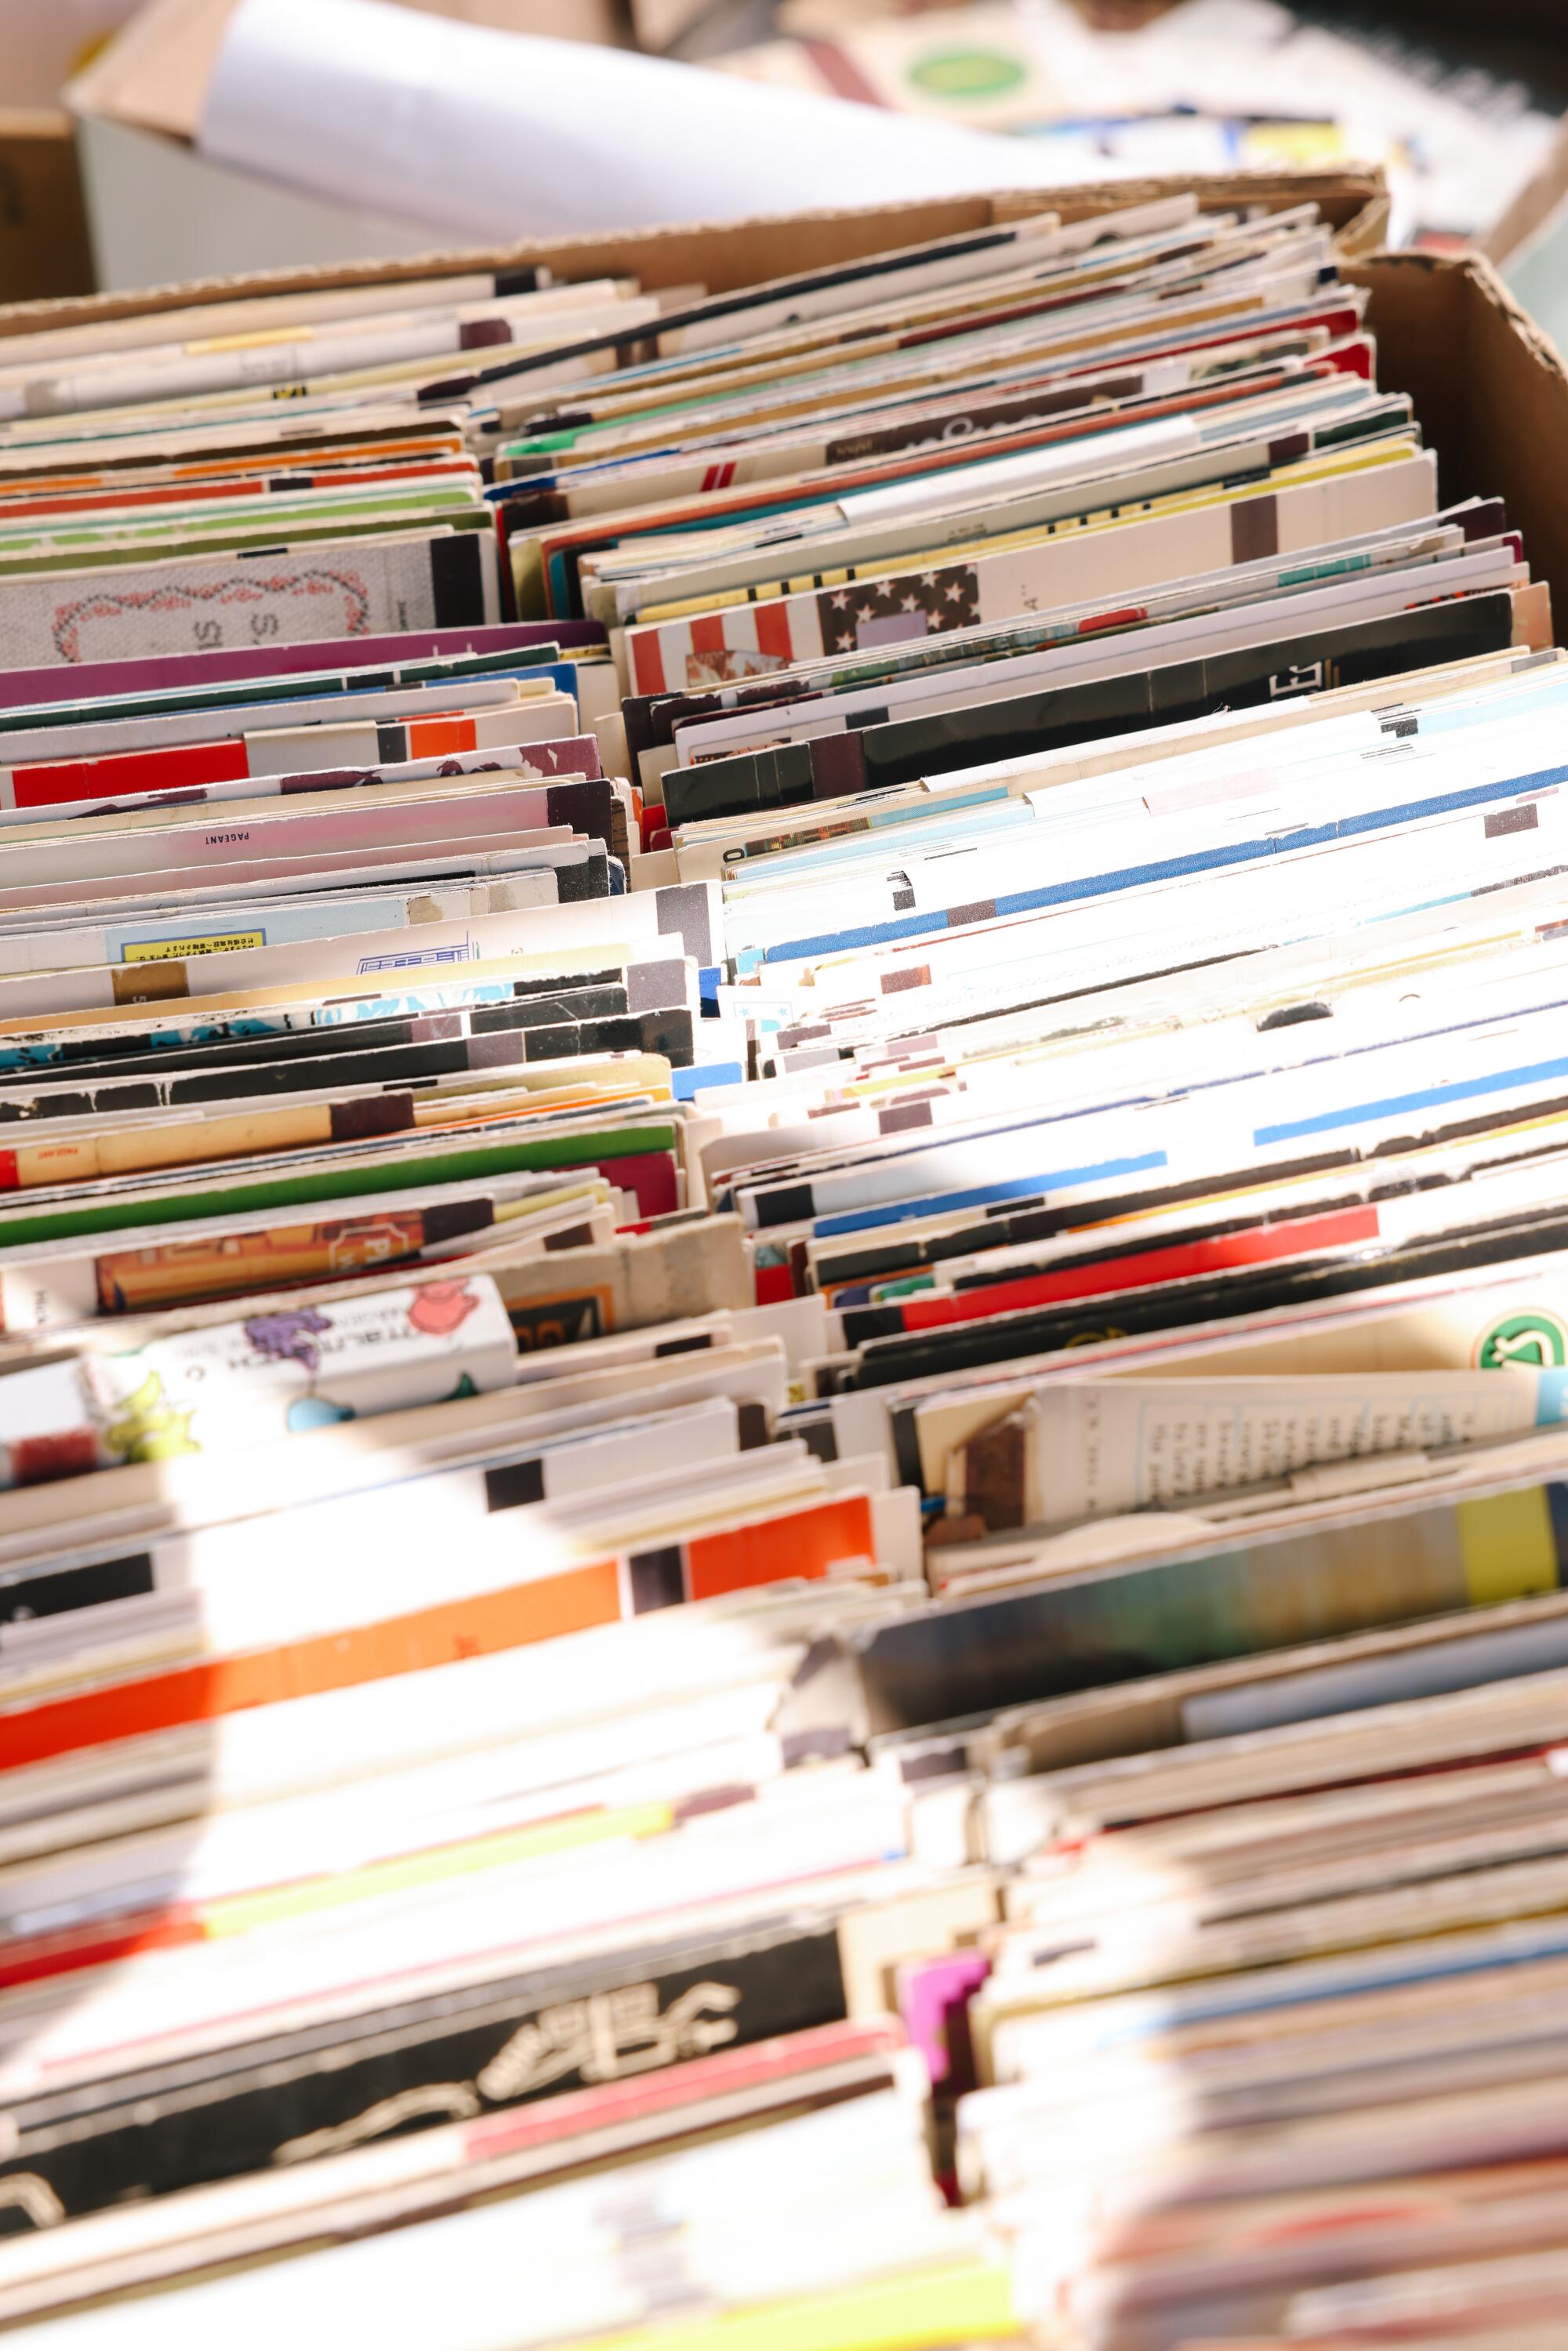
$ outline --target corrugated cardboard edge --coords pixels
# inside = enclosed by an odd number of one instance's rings
[[[870,254],[886,247],[963,232],[1049,210],[1073,220],[1192,187],[1210,210],[1251,204],[1275,209],[1309,200],[1320,204],[1348,258],[1379,244],[1386,225],[1386,189],[1378,170],[1326,169],[1291,175],[1249,172],[1193,181],[1120,182],[1019,194],[952,198],[761,216],[740,222],[685,225],[588,237],[527,240],[498,246],[461,248],[345,266],[290,267],[238,277],[214,277],[68,301],[0,305],[0,336],[260,294],[401,280],[543,262],[565,278],[634,273],[652,287],[701,282],[716,291]]]

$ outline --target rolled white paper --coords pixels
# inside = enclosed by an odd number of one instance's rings
[[[742,80],[632,52],[476,27],[373,0],[246,0],[231,20],[209,87],[198,143],[211,158],[337,201],[476,239],[570,233],[1049,184],[1051,161],[1027,142]]]

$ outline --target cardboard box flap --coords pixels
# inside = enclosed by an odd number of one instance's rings
[[[152,0],[70,87],[68,97],[74,111],[97,113],[136,127],[193,141],[210,78],[224,36],[240,0]]]

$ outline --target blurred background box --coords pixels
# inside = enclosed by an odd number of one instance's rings
[[[722,0],[702,23],[703,54],[721,69],[1034,138],[1051,149],[1062,181],[1118,172],[1202,171],[1354,159],[1384,163],[1394,185],[1392,241],[1455,251],[1471,244],[1489,256],[1522,302],[1562,343],[1568,335],[1568,0]]]
[[[60,102],[64,87],[131,13],[136,0],[0,0],[0,299],[19,300],[89,289],[94,282],[70,118]]]
[[[95,284],[70,116],[57,108],[0,106],[0,298],[24,300],[86,291]]]
[[[1568,99],[1568,24],[1553,43],[1531,37],[1517,6],[1448,16],[1396,0],[975,0],[969,5],[895,6],[891,0],[778,0],[771,39],[711,57],[721,70],[856,99],[868,106],[1020,135],[1047,161],[1051,180],[1354,159],[1382,163],[1391,175],[1394,243],[1466,244],[1486,235],[1552,161]]]

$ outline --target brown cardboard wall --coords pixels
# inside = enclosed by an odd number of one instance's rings
[[[94,283],[72,123],[64,113],[40,110],[0,110],[0,302],[9,305],[51,297],[74,297],[88,293]]]
[[[1568,376],[1561,354],[1516,303],[1485,259],[1402,252],[1383,254],[1345,266],[1344,277],[1370,289],[1369,323],[1378,339],[1380,380],[1388,389],[1409,392],[1429,443],[1439,452],[1439,493],[1446,503],[1471,495],[1502,494],[1512,522],[1521,528],[1533,571],[1551,584],[1560,630],[1568,612]]]

